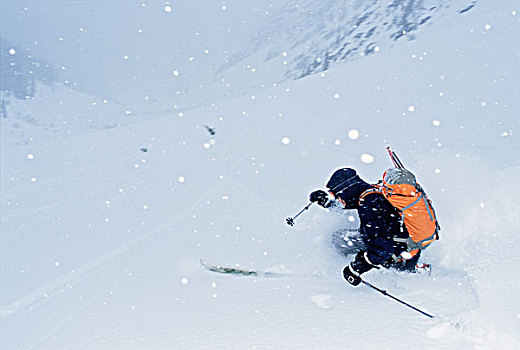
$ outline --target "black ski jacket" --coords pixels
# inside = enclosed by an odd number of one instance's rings
[[[365,243],[368,257],[371,263],[378,265],[388,261],[392,258],[392,254],[399,255],[405,248],[402,243],[398,243],[394,241],[394,237],[403,238],[408,238],[407,232],[401,229],[399,213],[387,199],[382,195],[378,193],[373,193],[367,194],[360,202],[360,195],[368,189],[372,188],[373,186],[364,181],[359,177],[354,169],[348,168],[343,168],[334,172],[326,186],[343,205],[344,209],[354,209],[358,211],[358,215],[360,219],[360,232]]]

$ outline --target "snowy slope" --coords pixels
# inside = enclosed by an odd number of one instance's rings
[[[439,19],[434,28],[410,42],[400,42],[373,55],[300,80],[253,87],[244,95],[209,104],[202,100],[196,108],[105,129],[94,111],[90,114],[97,127],[83,126],[52,139],[43,128],[32,128],[29,142],[16,144],[8,136],[14,128],[7,117],[2,120],[1,176],[0,349],[335,349],[340,348],[513,349],[520,343],[519,250],[518,197],[518,117],[520,69],[520,9],[515,1],[483,2],[460,17]],[[365,287],[351,288],[339,274],[350,258],[339,255],[331,243],[332,231],[356,226],[355,213],[328,212],[312,207],[298,218],[294,227],[286,226],[285,217],[294,215],[307,204],[308,192],[321,187],[336,168],[353,165],[367,181],[376,181],[391,164],[384,151],[390,143],[408,168],[414,171],[435,203],[442,224],[441,240],[425,251],[424,260],[434,265],[432,276],[409,275],[388,271],[370,271],[366,280],[436,316],[430,320]],[[288,274],[278,278],[233,277],[215,274],[200,268],[200,257],[224,264],[271,270]],[[90,98],[60,90],[44,109],[48,117],[57,114],[52,104],[63,99],[67,106],[81,105]],[[278,82],[280,61],[265,65],[263,79]],[[118,120],[121,110],[107,111],[104,120]],[[203,125],[217,128],[212,138]]]

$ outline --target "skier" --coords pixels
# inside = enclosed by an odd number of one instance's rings
[[[325,208],[335,207],[341,205],[345,209],[356,209],[360,220],[360,233],[366,249],[358,251],[353,261],[343,269],[343,277],[355,287],[361,283],[361,275],[373,268],[387,267],[407,271],[414,271],[422,249],[438,238],[436,218],[431,203],[411,172],[403,168],[392,168],[387,170],[383,176],[382,185],[371,185],[360,178],[353,168],[342,168],[334,172],[326,185],[330,193],[320,190],[313,191],[310,195],[310,200]],[[395,200],[411,200],[400,206]],[[406,210],[414,206],[414,212],[403,215]],[[420,209],[416,203],[421,204]],[[413,237],[409,232],[413,232]]]

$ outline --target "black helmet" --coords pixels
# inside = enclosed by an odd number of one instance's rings
[[[336,170],[326,185],[327,188],[335,195],[356,183],[361,182],[361,180],[354,169],[350,168],[341,168],[343,169]]]

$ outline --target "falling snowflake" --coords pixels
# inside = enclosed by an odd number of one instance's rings
[[[359,131],[355,129],[351,129],[348,133],[348,137],[352,140],[355,140],[359,138]]]
[[[368,164],[373,162],[374,161],[374,157],[372,155],[365,153],[361,155],[361,161],[364,163]]]

